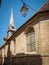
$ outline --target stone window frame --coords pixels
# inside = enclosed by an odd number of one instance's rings
[[[25,28],[26,40],[26,45],[27,43],[27,35],[30,28],[32,28],[33,31],[34,29],[33,26],[29,25],[29,26]],[[27,51],[27,44],[26,47],[26,52],[32,54],[32,53],[36,54],[36,44],[35,46],[35,50],[33,51]],[[35,35],[35,31],[34,30],[34,35]],[[34,42],[35,44],[35,41]],[[32,45],[32,44],[31,43],[31,45]]]

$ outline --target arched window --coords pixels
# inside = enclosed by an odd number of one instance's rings
[[[30,27],[27,32],[27,36],[26,34],[27,40],[27,52],[34,52],[35,50],[35,33],[33,28],[31,27]]]

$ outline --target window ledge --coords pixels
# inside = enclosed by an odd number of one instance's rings
[[[37,52],[26,52],[26,54],[35,54],[36,56]]]

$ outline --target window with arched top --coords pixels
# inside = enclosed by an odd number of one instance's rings
[[[27,31],[26,37],[27,39],[27,52],[34,52],[35,50],[35,32],[33,28],[31,26]]]

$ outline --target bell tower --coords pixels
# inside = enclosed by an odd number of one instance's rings
[[[12,35],[16,30],[15,27],[14,22],[13,11],[13,7],[11,10],[10,21],[7,33],[7,37],[2,38],[5,40],[3,41],[7,41]]]

